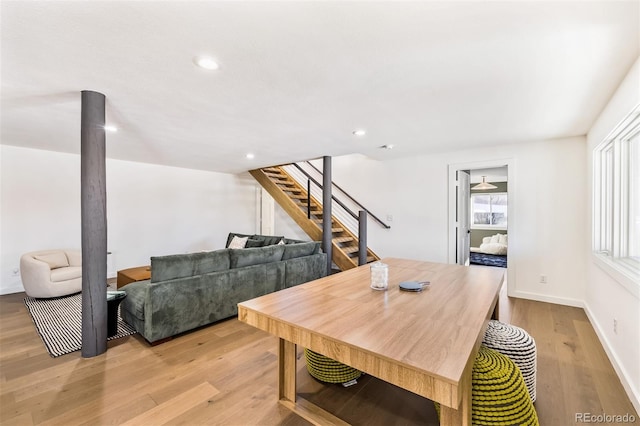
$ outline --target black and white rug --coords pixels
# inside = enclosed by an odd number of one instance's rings
[[[25,304],[32,317],[37,330],[41,337],[45,346],[52,357],[56,357],[76,351],[82,348],[82,294],[78,293],[70,296],[47,299],[39,299],[28,297],[24,299]],[[122,320],[118,311],[118,331],[116,335],[108,338],[109,341],[136,333],[134,328]]]

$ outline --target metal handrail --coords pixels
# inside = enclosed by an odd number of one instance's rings
[[[294,166],[307,177],[309,182],[312,182],[322,190],[323,189],[323,185],[319,183],[316,179],[311,176],[296,163],[292,163],[293,167]],[[359,216],[350,209],[342,202],[334,196],[332,195],[331,199],[339,205],[356,220],[357,220]],[[310,203],[309,201],[307,206],[308,212],[308,216],[310,216]],[[308,184],[308,200],[310,200],[310,187]]]
[[[382,226],[387,229],[390,229],[390,226],[386,224],[380,219],[372,213],[343,189],[338,185],[332,182],[332,184],[352,201],[360,207],[369,215]],[[349,209],[345,207],[342,203],[332,196],[332,198],[336,201],[348,211],[353,217],[357,219],[359,217]],[[310,175],[305,171],[297,164],[293,163],[298,169],[304,173],[307,177],[312,179]],[[307,164],[320,174],[323,173],[313,165],[310,161],[306,161]],[[322,188],[322,186],[319,187]]]

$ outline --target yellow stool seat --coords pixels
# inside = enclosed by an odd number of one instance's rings
[[[481,346],[474,363],[472,374],[472,425],[477,426],[539,426],[537,414],[531,400],[521,372],[514,362],[508,357],[494,350]],[[435,404],[439,414],[439,404]]]
[[[359,378],[363,372],[325,356],[305,348],[304,352],[307,363],[307,369],[311,376],[323,382],[332,383],[345,383]]]

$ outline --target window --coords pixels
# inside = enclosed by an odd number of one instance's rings
[[[471,193],[471,227],[475,229],[489,228],[492,229],[507,229],[507,193]]]
[[[636,283],[640,283],[640,107],[638,107],[618,125],[602,143],[595,148],[593,159],[594,174],[593,215],[593,249],[596,259]]]

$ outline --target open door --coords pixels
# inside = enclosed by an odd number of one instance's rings
[[[457,190],[456,213],[456,263],[460,265],[469,265],[470,247],[470,194],[470,175],[468,170],[457,170]]]

